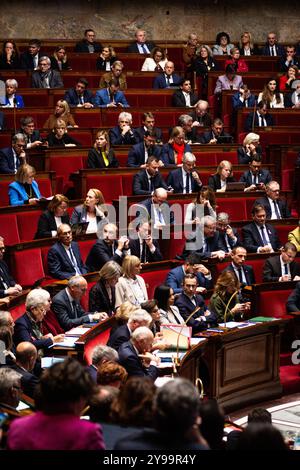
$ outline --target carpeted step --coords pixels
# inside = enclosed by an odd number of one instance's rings
[[[280,353],[280,367],[283,366],[290,366],[292,365],[291,358],[291,353],[289,352],[283,352],[285,353]]]
[[[286,365],[288,366],[284,366],[280,367],[280,380],[283,387],[283,393],[284,395],[296,393],[300,393],[300,365]]]

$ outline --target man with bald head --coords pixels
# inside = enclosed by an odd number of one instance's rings
[[[22,342],[17,345],[16,351],[16,362],[8,367],[18,372],[21,376],[21,384],[23,393],[31,398],[34,398],[35,390],[39,382],[38,378],[33,372],[37,358],[37,350],[35,346],[30,342]]]
[[[136,42],[133,43],[128,46],[127,51],[127,52],[131,53],[150,54],[151,50],[155,47],[155,44],[146,40],[146,31],[139,29],[138,29],[135,34]]]
[[[87,269],[82,260],[79,247],[77,242],[72,241],[72,232],[71,227],[67,224],[61,224],[57,230],[58,241],[51,247],[48,253],[48,268],[51,276],[57,279],[69,279],[71,276],[85,274],[87,273]]]
[[[153,88],[156,89],[162,89],[169,88],[175,86],[179,87],[179,86],[181,82],[181,78],[175,73],[174,72],[175,67],[173,62],[169,61],[165,63],[164,72],[155,77],[153,84]]]
[[[151,219],[153,224],[154,228],[158,228],[164,226],[174,224],[174,215],[169,206],[167,201],[168,195],[166,189],[162,188],[157,188],[153,193],[152,197],[145,200],[140,203],[141,205],[145,207],[145,211],[141,214],[141,212],[139,215],[146,219],[147,217]]]

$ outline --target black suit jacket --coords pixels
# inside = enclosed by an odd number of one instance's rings
[[[43,238],[51,238],[52,236],[52,231],[57,231],[57,228],[54,214],[48,210],[41,214],[41,215],[38,222],[38,226],[37,231],[34,238],[36,239]],[[61,223],[64,224],[69,224],[70,222],[70,218],[68,213],[65,214],[67,215],[62,216],[61,219]]]
[[[263,282],[277,282],[282,275],[281,268],[280,256],[274,256],[276,257],[271,257],[266,260],[263,269]],[[291,276],[292,280],[296,276],[300,276],[300,265],[298,262],[294,261],[289,264]]]
[[[110,140],[111,145],[129,145],[131,146],[136,144],[137,142],[135,135],[133,131],[132,132],[128,131],[125,135],[122,135],[119,126],[116,126],[109,130],[109,134]]]
[[[172,100],[171,102],[174,107],[187,107],[184,95],[181,89],[177,89],[172,96]],[[195,93],[191,92],[190,97],[190,102],[191,106],[193,106],[197,103],[198,99],[197,95]]]
[[[110,300],[104,281],[100,280],[92,287],[89,293],[89,310],[91,311],[106,312],[110,316],[112,316],[115,310],[115,287],[112,287],[111,290],[112,300]]]
[[[145,141],[144,140],[145,130],[144,126],[139,127],[134,129],[134,134],[136,138],[137,143]],[[162,130],[160,128],[156,127],[155,127],[152,129],[156,136],[156,140],[160,142],[164,141],[163,140]]]
[[[280,200],[277,200],[277,206],[279,209],[280,214],[282,218],[287,218],[291,217],[291,214],[286,201],[282,200],[278,199]],[[266,212],[266,216],[269,220],[271,217],[271,213],[272,213],[270,204],[268,199],[267,196],[263,196],[265,197],[260,198],[255,201],[254,205],[261,204],[265,207]]]
[[[75,47],[75,52],[84,53],[89,53],[88,45],[88,41],[85,39],[83,39],[83,40],[77,43]],[[102,45],[99,43],[93,43],[94,49],[94,53],[96,53],[101,52],[102,48]]]
[[[286,306],[287,306],[287,312],[296,312],[300,311],[300,283],[299,281],[296,285],[296,287],[292,292],[288,298]]]
[[[54,70],[50,70],[49,75],[49,88],[63,88],[63,83],[62,78],[59,71]],[[35,88],[44,88],[40,72],[37,70],[32,73],[32,87]]]
[[[173,144],[168,143],[163,145],[162,150],[161,149],[162,154],[161,158],[165,166],[171,166],[175,165],[174,149],[172,145]],[[188,152],[192,152],[192,148],[189,144],[185,143],[184,149],[184,153]]]
[[[261,169],[258,174],[258,183],[262,183],[266,185],[266,184],[272,180],[272,177],[269,171],[270,170]],[[240,178],[240,182],[242,182],[246,183],[246,187],[248,187],[252,185],[252,174],[250,170],[246,170]]]
[[[107,345],[118,351],[120,347],[122,344],[127,342],[130,340],[131,334],[127,324],[120,326],[111,332]]]
[[[159,245],[157,240],[153,240],[153,243],[155,247],[155,250],[152,254],[151,252],[147,245],[146,246],[146,261],[142,260],[140,261],[145,262],[153,262],[160,261],[163,259],[162,255],[160,251]],[[140,242],[139,238],[135,239],[130,239],[129,242],[129,246],[131,251],[131,255],[134,255],[141,259],[140,246]]]
[[[138,173],[134,175],[133,180],[133,194],[136,195],[151,195],[151,192],[149,188],[149,184],[148,175],[145,169],[143,169]],[[152,179],[154,190],[161,187],[167,190],[168,186],[162,176],[159,172],[155,172],[157,173],[152,177]]]
[[[100,239],[96,241],[96,242],[91,249],[89,253],[86,261],[86,265],[89,272],[99,271],[106,262],[111,260],[115,261],[121,265],[122,264],[123,256],[121,257],[116,253],[112,254],[112,250],[111,246],[107,244],[104,240]],[[114,252],[117,248],[117,240],[114,243]]]
[[[285,57],[285,50],[283,46],[278,44],[275,44],[275,48],[277,56],[281,57]],[[261,53],[261,55],[266,56],[270,56],[270,52],[269,45],[267,42],[266,45],[262,48]]]
[[[15,347],[21,342],[27,341],[32,343],[37,349],[46,349],[53,344],[51,338],[41,339],[37,339],[34,335],[31,320],[26,313],[20,317],[16,320],[14,328],[13,340]]]
[[[221,179],[219,174],[215,174],[209,177],[208,186],[215,191],[219,189],[221,189]],[[236,181],[233,176],[229,176],[227,179],[227,182],[234,182]]]
[[[206,329],[211,325],[216,323],[217,318],[215,314],[213,313],[206,317],[206,320],[196,320],[199,316],[204,316],[204,313],[207,309],[204,300],[202,296],[198,294],[195,294],[196,306],[192,301],[185,293],[181,293],[175,301],[175,304],[178,308],[180,313],[184,319],[187,323],[187,325],[192,327],[194,333]],[[187,321],[188,318],[191,314],[197,307],[201,308]]]
[[[68,279],[76,274],[75,270],[67,253],[65,249],[60,242],[56,242],[50,249],[48,253],[48,266],[49,272],[51,276],[57,279]],[[82,274],[86,274],[88,271],[81,258],[79,247],[77,243],[72,241],[71,244],[72,250],[76,259],[77,264]]]
[[[173,188],[175,193],[183,193],[184,188],[183,185],[183,175],[182,170],[183,169],[179,168],[171,171],[168,176],[167,181],[167,185],[172,187]],[[191,175],[190,179],[190,183],[192,187],[192,192],[198,192],[201,188],[203,183],[199,184],[195,180]]]
[[[132,53],[140,53],[136,42],[135,42],[131,44],[130,44],[127,49],[127,52]],[[148,48],[150,52],[155,46],[155,44],[151,42],[146,41],[145,44]]]
[[[170,210],[170,205],[166,202],[162,204],[161,204],[160,208],[166,225],[170,225],[174,224],[174,215],[173,211]],[[141,201],[140,205],[144,206],[146,211],[146,213],[140,215],[145,216],[147,213],[150,220],[151,218],[154,224],[154,215],[153,210],[154,212],[153,206],[152,199],[151,197],[143,201]]]
[[[244,147],[239,147],[237,150],[238,163],[241,164],[249,164],[251,160],[251,156],[248,155]],[[257,154],[262,158],[262,150],[260,146],[259,145],[256,149]]]
[[[21,53],[20,58],[20,65],[22,69],[30,70],[34,70],[34,65],[33,56],[27,51],[25,51]],[[44,56],[47,56],[47,54],[43,52],[39,51],[38,53],[38,57],[39,59]]]
[[[68,103],[70,107],[75,107],[79,104],[81,104],[80,98],[78,96],[75,89],[71,88],[65,93],[64,98]],[[94,104],[94,100],[93,93],[89,90],[84,90],[83,97],[84,103],[89,103]]]
[[[193,232],[188,235],[182,255],[182,259],[186,259],[191,252],[195,252],[200,255],[202,259],[210,258],[212,252],[221,250],[223,249],[223,245],[220,240],[219,232],[217,230],[213,236],[205,239],[207,247],[207,251],[203,251],[203,246],[198,248],[195,244],[197,243],[196,237],[199,236],[199,240],[200,244],[203,239],[201,234]]]
[[[241,240],[238,232],[237,229],[233,228],[233,232],[235,237],[236,237],[236,241],[229,237],[226,237],[226,235],[224,232],[220,231],[218,231],[219,235],[219,246],[223,247],[221,248],[219,249],[221,249],[227,253],[228,253],[228,249],[226,241],[227,238],[227,240],[231,250],[232,249],[237,246],[242,246]]]
[[[148,369],[144,367],[141,360],[138,356],[131,342],[128,341],[120,345],[118,352],[119,354],[119,363],[125,368],[128,373],[129,377],[133,376],[150,377],[155,381],[159,374],[159,369],[151,364]]]
[[[245,130],[249,132],[251,132],[253,128],[253,112],[252,112],[250,113],[249,113],[246,119],[245,126]],[[267,126],[272,126],[274,125],[274,121],[272,116],[268,113],[267,113],[263,116],[264,118]],[[254,120],[254,127],[260,127],[259,124],[259,120],[257,114],[258,113],[255,113]]]
[[[63,289],[54,296],[52,300],[52,309],[56,316],[60,325],[64,331],[67,331],[74,327],[78,326],[84,323],[88,323],[90,322],[88,313],[84,311],[80,304],[76,301],[77,307],[75,313],[73,309],[66,292],[66,289]]]
[[[4,281],[8,286],[9,287],[14,287],[16,283],[12,277],[10,273],[7,265],[5,261],[1,260],[0,261],[0,298],[6,297],[5,296],[5,292],[6,288],[4,284]]]
[[[0,150],[0,173],[13,174],[15,173],[14,162],[14,158],[12,146],[7,148],[4,148]],[[18,169],[20,165],[20,161],[17,155],[16,163],[17,169]]]
[[[127,166],[132,167],[139,167],[144,164],[145,164],[145,149],[144,142],[141,142],[134,145],[133,146],[130,150],[128,154]],[[155,145],[152,150],[151,154],[158,158],[159,160],[161,157],[161,147]],[[149,153],[148,151],[148,155],[149,157]]]
[[[254,222],[252,222],[242,228],[243,244],[247,251],[252,252],[257,252],[257,248],[264,246],[264,244],[260,234]],[[270,242],[274,251],[278,251],[281,246],[281,243],[279,239],[278,234],[276,230],[273,226],[269,224],[265,224],[266,229],[267,229]]]
[[[109,149],[107,156],[106,156],[109,162],[108,166],[105,165],[103,158],[101,153],[99,152],[94,148],[93,148],[89,150],[87,164],[88,168],[116,168],[120,165],[117,159],[113,150]]]
[[[243,265],[242,268],[243,272],[244,272],[247,283],[246,285],[251,286],[249,285],[255,284],[255,275],[252,266],[248,265]],[[235,271],[231,263],[223,270],[225,271],[229,271],[236,275]]]
[[[200,140],[200,143],[204,144],[208,144],[213,138],[215,138],[214,134],[213,134],[212,130],[210,130],[205,132],[204,132]],[[224,143],[224,139],[223,141],[222,138],[226,138],[227,142],[225,143],[229,143],[233,141],[233,138],[227,133],[223,131],[222,132],[219,137],[220,137],[220,140],[217,136],[217,144],[222,144]]]
[[[23,393],[31,398],[34,398],[36,388],[39,383],[39,379],[32,373],[15,364],[9,366],[9,368],[14,370],[21,375],[21,384],[23,391]]]

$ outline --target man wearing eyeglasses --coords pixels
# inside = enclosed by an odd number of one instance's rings
[[[92,53],[101,52],[102,48],[102,46],[100,43],[96,43],[95,40],[96,35],[94,30],[92,29],[86,29],[84,32],[84,36],[83,40],[77,43],[75,47],[75,52],[84,53]]]
[[[15,174],[17,170],[22,164],[26,163],[26,156],[25,152],[26,144],[26,140],[25,136],[21,133],[16,133],[12,139],[12,143],[11,147],[4,148],[0,150],[0,173]]]
[[[280,185],[275,181],[270,181],[266,186],[266,194],[264,197],[260,198],[255,201],[254,205],[261,204],[265,207],[267,219],[282,219],[292,217],[286,201],[281,199],[280,198]]]

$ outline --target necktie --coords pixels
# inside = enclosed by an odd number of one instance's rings
[[[164,222],[162,213],[160,209],[157,210],[159,222],[162,223]]]
[[[153,177],[150,177],[149,182],[149,189],[151,193],[154,191],[154,186]]]
[[[73,310],[75,318],[78,318],[78,308],[77,304],[75,300],[73,300],[72,303]]]
[[[244,283],[242,273],[242,268],[238,268],[238,274],[240,283],[242,284]]]
[[[70,248],[69,250],[71,262],[74,268],[76,273],[81,274],[82,274],[80,269],[79,268],[75,257],[71,247]]]
[[[260,116],[260,126],[263,127],[264,127],[264,120],[263,116]]]
[[[277,201],[274,200],[273,202],[274,206],[274,208],[276,216],[277,219],[281,219],[281,216],[278,208]]]
[[[80,98],[80,104],[82,104],[83,106],[84,102],[84,98],[82,95]]]
[[[257,175],[253,175],[253,184],[257,184]]]
[[[142,247],[141,262],[144,263],[147,261],[146,256],[146,244],[145,240],[143,240]]]
[[[109,165],[109,161],[107,157],[105,152],[103,151],[101,151],[101,153],[104,163],[106,167]]]
[[[264,246],[268,244],[268,242],[266,238],[264,230],[265,228],[265,226],[262,226],[260,227],[261,231],[261,235]]]
[[[271,49],[271,55],[274,56],[275,55],[274,50],[274,46],[272,46]]]
[[[170,85],[170,80],[168,75],[166,78],[167,87],[171,86]]]
[[[144,44],[141,44],[141,48],[142,48],[144,54],[147,54],[147,51]]]
[[[190,184],[188,183],[190,183],[189,179],[190,181],[190,174],[188,173],[186,173],[186,193],[189,193],[190,191]]]
[[[287,275],[288,273],[288,265],[286,264],[284,264],[284,274]]]

